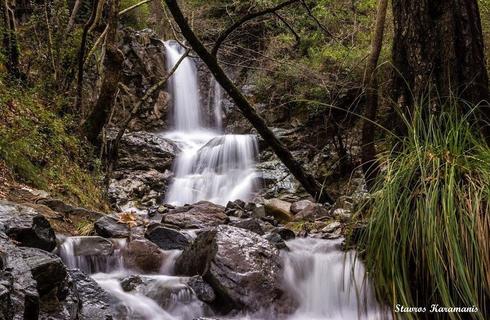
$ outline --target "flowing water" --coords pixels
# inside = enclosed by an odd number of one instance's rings
[[[164,134],[166,137],[176,142],[182,150],[181,154],[176,158],[174,165],[174,180],[167,191],[166,202],[176,205],[191,204],[199,201],[205,200],[224,205],[229,201],[238,199],[247,200],[251,199],[255,190],[255,181],[257,177],[255,169],[255,162],[258,152],[256,136],[250,135],[224,135],[221,131],[221,116],[222,94],[220,86],[214,81],[213,108],[215,128],[206,127],[201,121],[200,115],[202,109],[198,83],[197,68],[191,58],[185,58],[173,76],[169,88],[172,97],[173,123],[173,130]],[[184,51],[176,41],[169,41],[165,43],[167,54],[167,68],[170,69],[178,62]]]
[[[221,204],[238,199],[249,200],[257,189],[254,183],[257,177],[255,166],[258,150],[256,138],[252,135],[226,135],[222,133],[221,122],[222,94],[220,86],[214,83],[213,121],[214,128],[207,127],[202,119],[197,69],[193,59],[185,58],[168,84],[172,99],[173,130],[162,134],[177,143],[182,151],[174,163],[175,178],[168,191],[166,202],[178,205],[206,200]],[[326,240],[307,238],[288,241],[287,245],[291,250],[281,252],[284,268],[284,286],[299,303],[299,309],[286,320],[355,319],[381,319],[383,315],[365,275],[364,267],[353,252],[346,253],[340,249],[340,240]],[[165,256],[159,275],[144,275],[126,268],[122,253],[126,240],[113,240],[115,250],[111,256],[76,256],[77,238],[65,238],[59,248],[59,254],[69,268],[78,268],[87,273],[105,290],[115,298],[114,308],[117,319],[156,320],[190,320],[203,316],[213,316],[205,305],[197,299],[191,288],[187,286],[185,277],[177,277],[172,274],[173,265],[180,251],[163,251]],[[184,51],[175,41],[166,42],[168,69],[172,68]],[[135,274],[141,279],[139,285],[131,289],[124,285]],[[276,319],[276,316],[243,315],[233,319]]]

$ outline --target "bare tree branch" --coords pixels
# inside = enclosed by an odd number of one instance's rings
[[[226,39],[229,35],[246,22],[261,16],[273,13],[283,8],[299,1],[300,0],[289,0],[274,7],[246,15],[236,22],[234,23],[220,35],[216,41],[211,53],[214,56],[216,56],[219,50],[221,45]]]

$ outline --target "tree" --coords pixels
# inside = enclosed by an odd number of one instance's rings
[[[474,105],[478,104],[489,99],[488,77],[486,70],[482,30],[479,10],[477,0],[393,0],[394,30],[393,55],[393,62],[396,69],[394,79],[394,98],[403,111],[408,113],[419,99],[428,99],[431,95],[446,98],[452,95],[461,98]],[[483,107],[478,111],[482,119],[481,126],[485,127],[484,122],[490,120],[490,108]],[[487,138],[489,129],[484,129]],[[444,103],[438,103],[438,109]]]
[[[23,79],[24,76],[20,70],[19,65],[19,59],[20,55],[18,47],[17,36],[16,30],[14,13],[12,9],[10,8],[7,0],[3,0],[0,9],[2,14],[3,26],[2,25],[3,33],[3,52],[5,56],[6,62],[6,67],[9,74],[12,78],[19,79]]]
[[[378,87],[376,75],[376,70],[382,47],[388,2],[388,0],[379,0],[376,21],[376,26],[372,42],[371,52],[368,61],[364,78],[364,88],[366,97],[365,118],[363,122],[362,135],[362,165],[368,189],[372,189],[374,184],[375,179],[378,175],[379,169],[376,159],[376,150],[374,142],[375,138],[375,127],[374,122],[376,118],[378,106]]]
[[[107,121],[109,113],[113,106],[116,95],[122,67],[124,60],[123,53],[118,49],[117,38],[118,12],[119,0],[112,0],[108,25],[108,31],[106,41],[106,51],[104,59],[104,65],[105,69],[99,97],[93,110],[84,123],[84,133],[88,140],[94,145],[98,145],[98,138],[103,128]]]
[[[228,77],[219,65],[215,56],[208,51],[193,32],[182,12],[176,0],[165,0],[166,3],[174,19],[179,26],[183,35],[197,54],[208,67],[216,80],[232,99],[243,115],[255,128],[267,144],[284,164],[295,178],[300,182],[304,189],[314,197],[322,201],[333,202],[333,200],[313,176],[307,173],[301,165],[286,147],[274,134],[267,126],[264,119],[259,115],[250,103]]]

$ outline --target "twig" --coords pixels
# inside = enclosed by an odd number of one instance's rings
[[[227,37],[243,24],[248,21],[264,15],[270,14],[275,12],[287,6],[299,1],[301,0],[289,0],[274,7],[246,15],[226,29],[217,39],[211,53],[214,56],[216,56],[220,48],[221,44],[225,41]]]

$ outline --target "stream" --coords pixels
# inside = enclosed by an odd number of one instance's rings
[[[125,240],[111,239],[115,249],[112,254],[105,256],[76,256],[75,251],[80,242],[78,237],[60,239],[59,254],[69,268],[78,268],[90,275],[112,298],[112,305],[116,319],[157,320],[189,320],[207,317],[214,319],[283,319],[295,320],[318,319],[381,319],[386,317],[377,301],[362,264],[353,251],[346,252],[341,249],[342,239],[328,240],[309,238],[299,238],[286,241],[287,250],[281,250],[282,280],[284,287],[298,304],[294,312],[286,316],[271,313],[266,311],[249,314],[240,312],[227,317],[219,316],[207,305],[199,299],[189,282],[189,277],[175,276],[174,267],[181,250],[162,250],[163,257],[159,274],[144,274],[126,267],[121,252],[127,244]],[[204,200],[223,205],[235,200],[251,201],[258,190],[256,163],[258,155],[257,138],[253,135],[235,135],[222,133],[221,88],[215,83],[214,92],[213,128],[204,125],[196,64],[191,58],[185,58],[171,79],[169,89],[172,95],[172,109],[173,129],[162,133],[165,138],[173,140],[181,150],[174,163],[174,178],[166,194],[165,202],[177,206],[193,203]],[[171,69],[185,51],[175,41],[167,41],[165,45],[167,52],[167,69]],[[196,235],[190,232],[185,235],[190,239]]]

